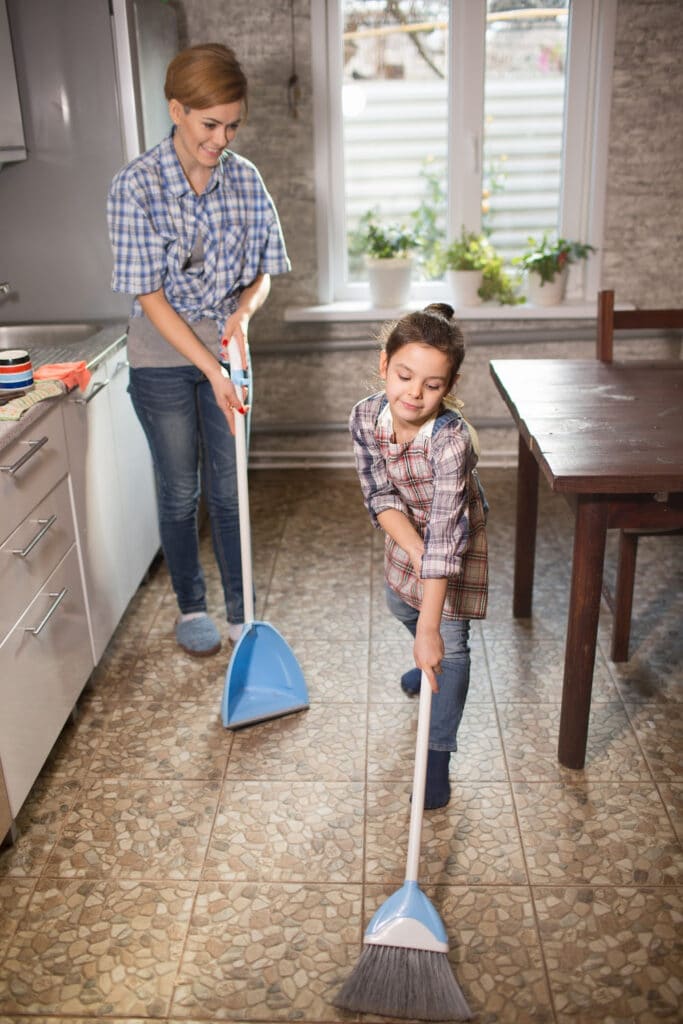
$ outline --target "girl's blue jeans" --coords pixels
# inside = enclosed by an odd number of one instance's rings
[[[433,694],[429,738],[429,749],[440,751],[457,751],[457,733],[462,716],[469,686],[470,671],[469,620],[453,620],[441,619],[440,631],[445,647],[441,674],[437,675],[438,693]],[[404,624],[414,638],[419,611],[408,605],[387,585],[385,591],[388,608],[397,619]]]
[[[196,367],[189,365],[169,368],[131,368],[129,390],[134,408],[148,440],[155,472],[161,542],[180,610],[184,614],[206,610],[206,585],[199,558],[198,509],[202,484],[210,522],[212,541],[221,577],[228,621],[238,623],[244,620],[239,520],[234,440],[224,415],[216,403],[211,385]]]

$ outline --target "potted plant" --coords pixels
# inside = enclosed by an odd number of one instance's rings
[[[569,241],[563,238],[550,239],[544,232],[540,242],[533,238],[528,238],[528,249],[513,261],[523,267],[527,274],[527,293],[529,301],[536,305],[555,305],[562,302],[565,292],[569,266],[577,261],[587,259],[590,253],[595,251],[594,247],[584,243]]]
[[[452,241],[440,254],[440,259],[450,287],[455,307],[476,305],[484,301],[497,301],[502,304],[515,304],[523,300],[517,296],[512,279],[504,270],[503,261],[486,235],[466,230],[463,226],[460,236]]]
[[[397,308],[406,304],[410,288],[413,263],[412,254],[419,245],[418,235],[404,224],[380,222],[377,212],[373,210],[363,215],[353,239],[351,251],[362,252],[370,286],[372,305],[382,308]]]

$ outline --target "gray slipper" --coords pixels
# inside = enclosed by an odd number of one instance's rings
[[[182,649],[191,656],[204,657],[215,654],[221,649],[221,639],[217,628],[207,614],[198,617],[179,621],[175,627],[175,634],[177,642]]]

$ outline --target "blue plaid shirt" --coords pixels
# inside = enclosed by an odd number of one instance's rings
[[[125,167],[113,179],[108,198],[107,214],[114,259],[112,290],[137,295],[153,292],[162,287],[171,306],[191,324],[208,316],[220,324],[236,309],[240,292],[262,273],[277,274],[291,269],[276,209],[256,167],[243,157],[226,150],[201,196],[196,194],[187,181],[175,151],[172,134]],[[204,251],[204,264],[194,268],[189,260],[199,232]],[[131,316],[143,315],[137,298]]]

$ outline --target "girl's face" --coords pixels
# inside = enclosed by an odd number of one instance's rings
[[[186,172],[191,172],[201,168],[212,168],[216,166],[224,149],[233,142],[241,122],[242,114],[242,101],[201,109],[186,109],[179,101],[172,99],[169,104],[169,111],[173,122],[176,126],[174,137],[174,144],[181,163]]]
[[[416,435],[421,426],[436,414],[444,397],[450,389],[452,369],[447,355],[434,347],[420,343],[410,343],[400,348],[388,361],[385,351],[380,354],[380,373],[385,383],[387,397],[392,414],[394,429],[401,441],[409,440]]]

